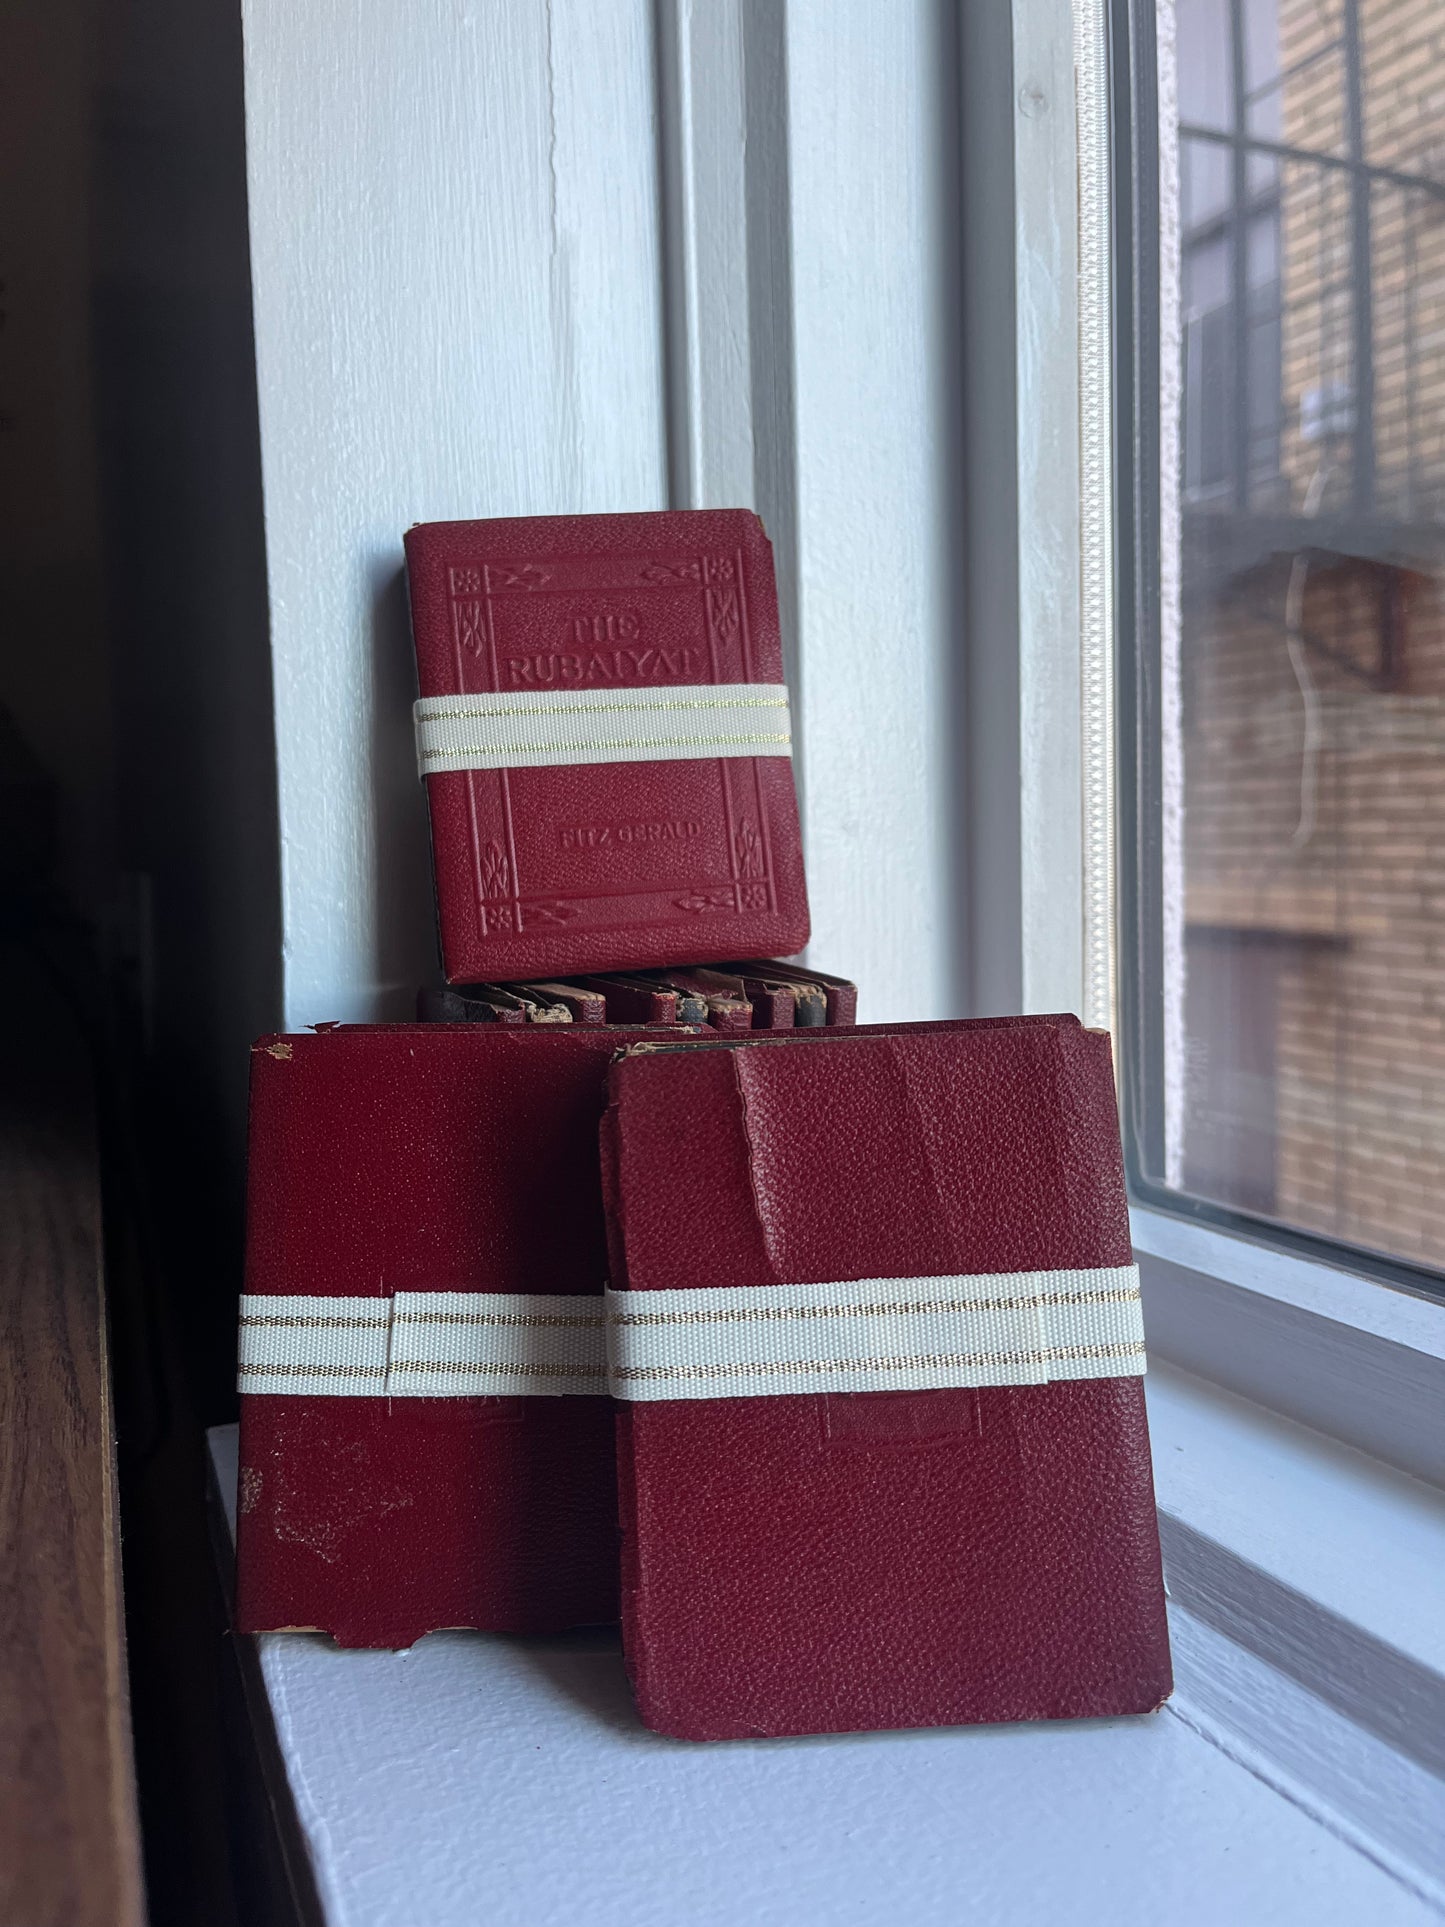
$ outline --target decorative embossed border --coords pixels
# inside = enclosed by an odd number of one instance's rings
[[[494,605],[498,596],[663,590],[694,584],[702,592],[705,633],[713,682],[721,681],[720,650],[739,642],[745,681],[756,680],[741,549],[729,554],[705,554],[670,565],[649,558],[577,557],[535,562],[460,563],[448,566],[446,575],[457,689],[467,687],[463,656],[487,654],[493,688],[501,688]],[[582,902],[659,894],[654,886],[573,893],[566,896],[529,900],[521,893],[509,771],[468,771],[468,806],[479,935],[520,934],[528,924],[568,923]],[[760,795],[755,817],[739,806],[730,758],[718,758],[731,874],[727,882],[707,881],[684,887],[672,900],[676,908],[696,915],[776,911],[777,905],[769,825]],[[478,784],[497,782],[506,843],[483,837],[477,809]]]

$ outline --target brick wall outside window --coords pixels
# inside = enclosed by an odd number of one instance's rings
[[[1445,1263],[1445,192],[1445,114],[1445,0],[1359,0],[1365,162],[1416,177],[1418,187],[1377,178],[1369,185],[1373,484],[1362,497],[1351,175],[1306,162],[1277,163],[1279,435],[1268,474],[1252,465],[1245,496],[1185,506],[1183,647],[1187,1075],[1185,1185],[1319,1232],[1428,1262]],[[1274,138],[1314,154],[1348,152],[1344,55],[1320,57],[1284,86]],[[1337,37],[1342,8],[1325,0],[1277,0],[1279,68],[1287,70]],[[1328,432],[1308,433],[1311,391],[1336,397]],[[1292,635],[1287,617],[1293,581],[1299,618]]]

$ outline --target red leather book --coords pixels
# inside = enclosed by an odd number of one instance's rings
[[[724,978],[720,973],[704,970],[669,970],[656,973],[661,981],[682,996],[700,1000],[707,1012],[707,1021],[712,1028],[727,1033],[749,1033],[753,1027],[753,1009],[742,989],[740,980]]]
[[[618,1398],[624,1650],[644,1721],[666,1735],[706,1739],[1145,1712],[1165,1700],[1171,1681],[1142,1381],[1143,1351],[1107,1038],[1064,1018],[782,1033],[775,1038],[627,1055],[613,1066],[602,1140],[611,1261],[609,1379]]]
[[[561,1007],[575,1024],[604,1025],[607,1020],[605,996],[575,984],[550,982],[512,985],[514,992],[534,1006]]]
[[[404,538],[421,699],[417,705],[418,762],[428,789],[443,969],[450,982],[540,977],[800,950],[809,930],[771,549],[757,516],[737,509],[623,515],[529,518],[417,525]]]
[[[606,1397],[600,1316],[605,1247],[596,1146],[607,1062],[637,1031],[459,1024],[340,1028],[261,1040],[253,1049],[245,1299],[241,1337],[241,1452],[236,1613],[239,1629],[318,1628],[347,1646],[400,1647],[441,1626],[532,1632],[616,1618],[617,1566],[612,1414]]]
[[[857,987],[851,981],[809,968],[791,966],[771,960],[764,960],[753,963],[732,963],[726,967],[746,975],[755,970],[766,980],[776,979],[795,986],[811,1003],[820,991],[826,1002],[825,1023],[832,1027],[854,1026],[857,1018]],[[818,1020],[812,1015],[805,1021],[799,1010],[798,1027],[809,1027]]]

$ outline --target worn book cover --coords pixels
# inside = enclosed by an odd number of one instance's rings
[[[601,1144],[610,1241],[609,1378],[618,1403],[624,1650],[644,1720],[663,1734],[702,1739],[1147,1712],[1169,1694],[1170,1670],[1142,1378],[1144,1358],[1108,1041],[1066,1017],[789,1033],[745,1043],[631,1050],[612,1067]]]
[[[617,1577],[613,1420],[606,1394],[602,1318],[605,1247],[596,1144],[608,1061],[634,1030],[440,1024],[338,1029],[262,1039],[253,1049],[246,1270],[240,1342],[241,1441],[236,1612],[239,1629],[320,1628],[347,1646],[402,1647],[437,1627],[535,1632],[615,1618]]]
[[[417,706],[418,760],[428,793],[443,969],[450,982],[525,978],[796,951],[808,940],[808,919],[771,548],[757,516],[740,510],[528,518],[417,525],[404,538],[421,699]]]

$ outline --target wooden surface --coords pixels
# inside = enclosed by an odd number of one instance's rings
[[[0,1920],[10,1927],[128,1927],[143,1920],[139,1843],[127,1704],[114,1451],[101,1246],[100,1196],[93,1103],[86,1053],[73,1019],[44,976],[0,949],[0,988],[8,1018],[0,1065]]]

